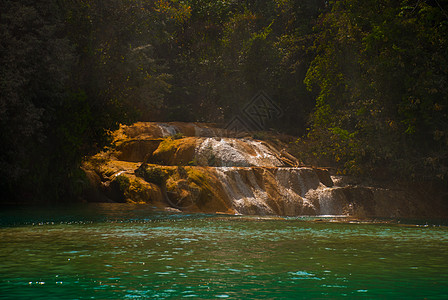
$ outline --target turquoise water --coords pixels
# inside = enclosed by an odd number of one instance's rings
[[[329,219],[297,218],[269,218],[196,214],[192,215],[161,212],[145,206],[131,206],[124,204],[98,204],[52,210],[34,209],[30,210],[4,209],[0,215],[0,299],[174,299],[191,297],[201,299],[233,298],[244,299],[315,299],[330,298],[447,299],[448,295],[448,227],[420,222],[416,225],[373,223],[337,223]]]

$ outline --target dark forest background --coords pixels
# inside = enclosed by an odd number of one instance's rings
[[[0,5],[0,189],[3,202],[14,199],[40,201],[69,199],[79,193],[83,176],[79,164],[85,156],[96,152],[108,143],[108,133],[120,125],[138,121],[194,121],[224,123],[259,90],[265,91],[284,113],[282,118],[271,122],[268,128],[295,136],[301,159],[308,163],[334,166],[340,173],[376,178],[448,181],[448,0],[349,0],[331,1],[309,0],[103,0],[1,0]]]

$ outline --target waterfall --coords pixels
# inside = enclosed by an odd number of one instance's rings
[[[282,167],[276,168],[254,167],[216,167],[212,169],[218,174],[219,182],[233,206],[237,213],[242,214],[281,215],[344,215],[348,204],[342,191],[337,187],[327,187],[321,183],[315,171],[311,168],[290,168]]]
[[[329,190],[320,181],[317,172],[311,168],[285,167],[279,159],[280,153],[271,147],[267,147],[263,142],[249,139],[225,138],[214,137],[212,138],[198,139],[194,158],[198,165],[212,168],[220,180],[216,184],[222,185],[222,189],[238,214],[257,214],[270,215],[274,214],[287,215],[312,214],[334,214],[324,203],[320,207],[320,194]]]
[[[373,196],[366,192],[335,187],[327,170],[308,167],[297,167],[298,161],[293,157],[267,141],[256,140],[248,136],[240,138],[223,136],[224,130],[194,123],[150,123],[140,122],[130,126],[123,126],[114,136],[115,148],[108,153],[99,154],[105,165],[98,167],[95,171],[103,182],[100,186],[108,189],[106,194],[111,195],[121,191],[124,195],[114,198],[130,201],[152,201],[158,205],[173,206],[177,209],[206,212],[220,212],[259,215],[284,215],[288,216],[307,215],[341,215],[351,211],[351,201],[361,195]],[[121,174],[112,177],[108,174]]]

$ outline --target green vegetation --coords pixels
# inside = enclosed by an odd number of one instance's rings
[[[147,182],[152,183],[159,185],[159,186],[163,184],[168,176],[167,172],[158,167],[140,167],[138,170],[137,174],[147,181]]]
[[[127,176],[123,175],[120,175],[116,177],[114,181],[115,181],[118,186],[120,191],[123,193],[126,191],[127,191],[131,184],[129,179]]]
[[[187,166],[197,166],[198,164],[196,160],[195,159],[190,161],[187,163]]]
[[[335,1],[328,12],[319,17],[314,40],[315,55],[305,78],[305,83],[316,95],[316,105],[311,117],[311,128],[305,141],[314,151],[317,156],[337,163],[341,170],[350,173],[359,173],[371,176],[391,175],[419,180],[433,178],[448,179],[448,7],[446,1],[350,1]]]
[[[168,152],[169,153],[173,154],[182,143],[183,141],[178,139],[174,139],[171,137],[167,137],[160,143],[158,149],[157,147],[157,152],[164,153]]]
[[[305,163],[333,166],[343,173],[385,178],[437,179],[446,181],[448,174],[448,3],[444,0],[361,1],[357,0],[324,1],[302,0],[233,1],[229,0],[92,0],[74,1],[40,0],[3,0],[0,4],[0,195],[3,202],[20,201],[46,201],[76,198],[76,182],[80,178],[79,165],[85,156],[96,152],[109,143],[109,131],[135,121],[197,121],[224,123],[235,115],[260,90],[265,91],[284,112],[282,118],[268,121],[267,128],[299,137],[297,144]]]

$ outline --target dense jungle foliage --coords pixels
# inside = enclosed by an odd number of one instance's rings
[[[83,157],[107,145],[109,131],[117,128],[118,124],[136,121],[201,121],[225,124],[259,91],[263,91],[283,110],[283,116],[270,122],[268,128],[299,137],[296,144],[303,162],[336,167],[339,172],[370,177],[415,180],[448,180],[448,0],[349,0],[331,1],[309,0],[22,0],[1,0],[0,8],[0,188],[3,201],[32,199],[36,201],[69,198],[80,191],[82,179],[79,164]]]

